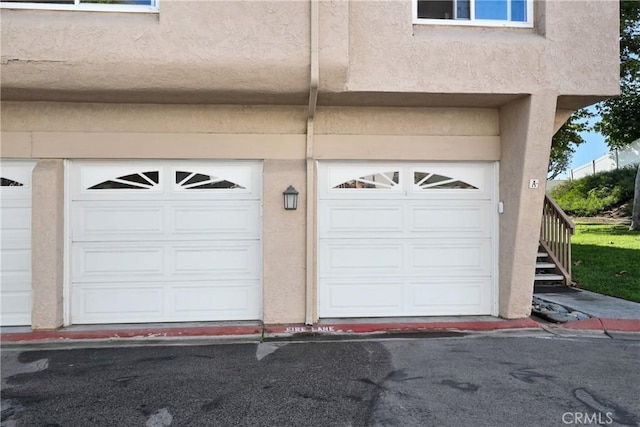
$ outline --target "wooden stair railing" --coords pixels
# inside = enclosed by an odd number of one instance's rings
[[[572,284],[571,273],[571,237],[574,233],[575,227],[572,221],[566,214],[548,194],[545,195],[540,237],[540,245],[548,254],[550,259],[556,266],[557,272],[564,277],[564,284],[568,286]]]

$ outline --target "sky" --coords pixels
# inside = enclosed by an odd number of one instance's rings
[[[582,132],[581,135],[585,140],[585,142],[577,147],[572,159],[570,166],[570,169],[575,169],[603,156],[610,151],[605,142],[604,136],[597,132],[593,131],[591,132]],[[594,117],[589,120],[589,122],[592,126],[599,118],[599,117]],[[567,174],[563,173],[555,179],[566,179]],[[589,110],[596,114],[595,108],[591,107]]]

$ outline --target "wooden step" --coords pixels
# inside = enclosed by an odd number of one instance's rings
[[[535,276],[535,281],[561,281],[565,279],[562,275],[554,274],[545,274],[537,273]]]
[[[548,257],[548,254],[545,252],[538,252],[537,255],[538,258],[544,258]]]
[[[556,267],[555,264],[546,262],[537,262],[536,265],[536,269],[553,269]]]

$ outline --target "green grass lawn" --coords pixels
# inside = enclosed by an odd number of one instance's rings
[[[640,302],[640,232],[630,232],[628,226],[600,224],[577,223],[575,233],[572,239],[572,258],[573,262],[572,271],[573,280],[580,287],[587,290],[633,301]]]

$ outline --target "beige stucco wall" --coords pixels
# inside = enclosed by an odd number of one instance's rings
[[[59,328],[63,323],[63,314],[64,230],[64,169],[63,160],[41,160],[35,166],[32,177],[32,328],[43,330]]]
[[[305,104],[308,100],[310,53],[310,2],[301,1],[193,1],[163,0],[159,14],[2,10],[2,99],[175,103]],[[438,96],[444,94],[484,94],[486,103],[499,94],[529,94],[551,89],[560,94],[590,97],[617,94],[618,62],[617,54],[618,2],[593,0],[581,2],[561,1],[536,2],[535,28],[506,28],[412,24],[410,0],[357,1],[327,0],[320,2],[319,21],[320,104],[383,105],[398,102],[398,94],[420,94],[417,104],[432,105],[448,101]]]
[[[315,253],[312,253],[312,283],[310,289],[306,286],[307,217],[306,208],[305,113],[298,107],[272,106],[253,107],[196,105],[99,104],[37,102],[6,102],[1,105],[3,120],[0,153],[3,157],[54,159],[99,158],[161,158],[264,159],[264,192],[263,225],[264,321],[268,324],[305,322],[306,294],[310,292],[311,318],[316,321]],[[313,159],[458,160],[499,160],[501,155],[500,130],[500,112],[496,109],[466,108],[392,108],[322,107],[317,111]],[[47,236],[59,238],[61,217],[50,215],[52,199],[59,203],[63,195],[63,183],[48,178],[38,169],[42,190],[33,197],[40,198],[45,190],[47,195],[34,210],[34,222],[40,222],[39,232],[34,234],[33,248],[56,258],[55,262],[39,266],[42,279],[46,273],[58,277],[63,251],[50,249],[58,242]],[[34,324],[34,328],[52,328],[61,321],[62,287],[56,280],[34,286],[34,294],[39,295],[38,316],[51,315],[55,318]],[[300,191],[299,209],[292,213],[282,208],[282,192],[290,183]],[[41,159],[40,168],[50,163]],[[312,236],[311,250],[316,246]],[[59,168],[60,160],[52,160]]]
[[[4,101],[0,106],[2,117],[2,132],[71,132],[196,133],[235,134],[306,134],[307,106],[298,106],[173,104],[96,103],[56,102],[20,102]],[[317,111],[315,119],[316,134],[350,134],[495,136],[499,135],[499,112],[497,108],[414,108],[380,107],[332,107],[320,106]]]
[[[555,109],[557,97],[553,92],[530,96],[507,105],[501,109],[501,131],[502,153],[500,163],[500,198],[504,203],[504,212],[499,218],[499,315],[506,318],[521,318],[530,315],[535,271],[536,254],[539,238],[546,179],[551,140],[554,131]],[[530,179],[537,179],[542,184],[536,189],[529,188]]]
[[[313,185],[314,174],[305,169],[311,54],[311,10],[309,1],[251,0],[208,1],[162,0],[160,12],[150,14],[0,9],[2,128],[0,151],[2,157],[52,159],[53,163],[41,162],[34,175],[41,197],[34,220],[42,234],[34,234],[34,251],[48,255],[35,279],[34,327],[50,328],[60,323],[59,280],[62,251],[53,251],[60,239],[63,187],[60,179],[61,158],[193,158],[265,160],[264,265],[264,319],[269,323],[300,322],[304,314],[305,289],[299,285],[308,267],[296,252],[291,270],[281,263],[283,248],[305,248],[304,209],[285,213],[280,207],[282,190],[292,182],[306,200],[306,179]],[[522,317],[528,315],[539,224],[543,192],[526,188],[530,178],[544,179],[551,134],[572,110],[618,92],[618,2],[602,1],[536,1],[534,28],[510,28],[412,24],[410,0],[351,1],[321,0],[318,13],[319,91],[310,159],[459,160],[500,161],[500,197],[505,203],[505,213],[500,216],[500,314],[505,317]],[[286,232],[290,241],[279,247]]]
[[[62,99],[81,98],[90,93],[110,102],[118,91],[126,90],[130,99],[152,93],[164,102],[178,102],[183,99],[197,100],[215,92],[219,97],[259,90],[267,100],[271,94],[300,101],[300,95],[307,91],[309,52],[309,7],[305,2],[203,1],[162,1],[160,14],[2,10],[2,49],[3,71],[2,82],[11,97],[12,91]],[[40,95],[31,93],[36,89],[45,90]]]
[[[153,104],[134,104],[55,102],[12,102],[6,101],[0,104],[3,131],[51,132],[77,132],[192,133],[261,134],[305,134],[306,107],[294,106],[207,105]]]
[[[305,303],[306,261],[305,244],[306,216],[306,196],[305,192],[306,168],[304,160],[266,160],[264,164],[263,235],[263,290],[264,312],[263,321],[267,324],[290,323],[303,323],[305,319]],[[282,193],[289,185],[293,185],[299,192],[298,209],[293,211],[284,210]]]
[[[534,28],[513,28],[412,25],[404,24],[411,11],[411,2],[393,1],[351,2],[350,25],[350,77],[348,85],[350,91],[379,91],[382,81],[384,90],[393,92],[464,93],[534,93],[551,89],[561,94],[575,94],[588,95],[601,90],[614,95],[617,90],[617,37],[618,15],[617,2],[589,1],[580,3],[580,8],[572,1],[545,1]]]
[[[304,159],[306,155],[306,110],[301,106],[236,106],[67,103],[43,102],[5,102],[0,106],[2,114],[2,138],[0,154],[4,157],[64,158],[169,158]],[[499,128],[499,114],[497,109],[459,108],[322,107],[317,111],[314,159],[358,159],[362,158],[408,160],[419,158],[434,160],[456,160],[463,156],[468,160],[498,160],[500,153]]]

